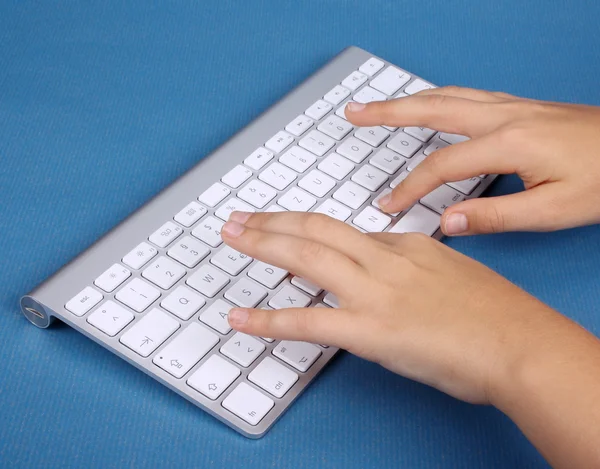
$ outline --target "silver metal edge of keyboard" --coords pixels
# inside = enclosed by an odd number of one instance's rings
[[[188,387],[185,380],[212,354],[212,350],[182,378],[178,380],[152,364],[153,355],[170,341],[173,336],[146,359],[119,344],[119,335],[110,338],[86,322],[87,315],[77,317],[64,310],[64,302],[79,292],[110,265],[121,261],[121,256],[135,246],[213,183],[219,180],[226,170],[238,164],[253,150],[262,145],[285,123],[289,122],[346,76],[374,55],[355,47],[348,47],[223,144],[202,159],[192,168],[107,233],[95,243],[21,299],[21,307],[28,319],[39,327],[47,327],[54,316],[61,320],[125,360],[240,433],[249,438],[261,438],[337,352],[336,348],[321,349],[322,354],[306,373],[299,373],[299,381],[282,399],[272,398],[277,405],[254,427],[222,408],[221,403],[235,386],[230,386],[217,400],[212,401]],[[493,178],[489,176],[468,198],[477,197],[486,189]],[[271,353],[275,344],[266,344],[267,350],[263,356]],[[189,321],[180,321],[183,327],[197,319],[195,314]],[[226,338],[220,337],[219,347],[230,338],[228,334]],[[246,379],[249,369],[242,369],[242,379]],[[433,235],[437,240],[442,237],[440,230]],[[43,318],[36,316],[31,310],[42,312]],[[140,271],[133,271],[133,277],[139,277]],[[288,278],[277,289],[290,282]],[[382,59],[388,65],[393,65]]]
[[[143,240],[190,201],[195,200],[202,191],[220,178],[226,169],[237,165],[254,149],[264,144],[284,122],[288,122],[304,111],[308,105],[330,90],[332,86],[357,68],[374,54],[352,46],[345,49],[224,143],[198,162],[195,166],[173,182],[21,299],[21,308],[26,317],[35,325],[42,328],[48,327],[54,318],[59,319],[128,362],[243,435],[250,438],[261,438],[337,352],[335,348],[321,349],[322,354],[306,373],[299,373],[299,382],[281,399],[271,397],[280,408],[272,410],[254,427],[221,407],[221,402],[235,386],[231,387],[215,401],[211,401],[187,386],[185,382],[198,365],[180,379],[176,379],[151,363],[154,353],[145,359],[118,344],[118,337],[108,337],[86,322],[87,314],[80,318],[72,315],[64,309],[64,302],[79,292],[110,265],[120,261],[122,255]],[[43,314],[43,319],[32,313],[31,309]],[[191,322],[193,318],[188,321],[181,321],[183,327]],[[267,344],[267,350],[272,350],[273,344]],[[123,246],[122,250],[116,249],[115,245]],[[248,370],[242,369],[242,374],[247,375]],[[218,347],[225,343],[221,338]],[[162,220],[157,214],[163,213]]]

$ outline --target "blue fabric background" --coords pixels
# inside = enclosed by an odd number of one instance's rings
[[[467,405],[347,354],[340,356],[262,441],[248,441],[63,324],[45,331],[30,326],[18,311],[18,299],[253,118],[347,45],[358,45],[438,84],[457,84],[506,91],[538,98],[598,104],[600,3],[595,0],[556,1],[480,0],[361,1],[303,0],[135,2],[101,1],[30,2],[1,0],[0,13],[0,466],[16,468],[74,467],[383,468],[547,467],[542,459],[508,419],[493,409]],[[451,246],[480,260],[596,333],[600,333],[599,226],[549,234],[509,234],[448,240]],[[521,189],[515,178],[503,178],[491,192],[497,194]]]

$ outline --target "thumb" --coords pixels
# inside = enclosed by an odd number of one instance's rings
[[[228,313],[228,321],[232,328],[250,335],[256,336],[298,341],[305,341],[311,343],[325,344],[341,348],[348,349],[349,344],[356,340],[360,340],[360,332],[356,326],[356,321],[349,320],[349,312],[343,309],[315,307],[307,308],[294,308],[274,310],[235,308]]]
[[[548,231],[562,228],[559,223],[561,218],[556,208],[556,188],[545,186],[538,187],[519,193],[497,197],[473,199],[462,202],[447,209],[443,214],[441,221],[441,227],[444,234],[451,236],[518,231]]]

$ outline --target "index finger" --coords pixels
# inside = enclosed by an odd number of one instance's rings
[[[345,109],[347,119],[353,124],[359,126],[369,126],[384,125],[394,127],[414,126],[431,128],[440,131],[476,137],[486,134],[496,129],[506,121],[504,108],[498,106],[494,103],[478,101],[440,94],[429,94],[423,95],[418,94],[411,96],[385,101],[372,102],[367,104],[349,103]]]

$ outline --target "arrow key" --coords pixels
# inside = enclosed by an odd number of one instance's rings
[[[209,359],[198,368],[187,381],[187,384],[201,393],[210,399],[215,400],[230,386],[241,373],[237,367],[217,355],[212,355]]]
[[[265,349],[265,345],[255,338],[246,334],[239,332],[237,332],[229,341],[222,346],[220,350],[222,354],[228,357],[242,366],[247,367],[251,365]]]

